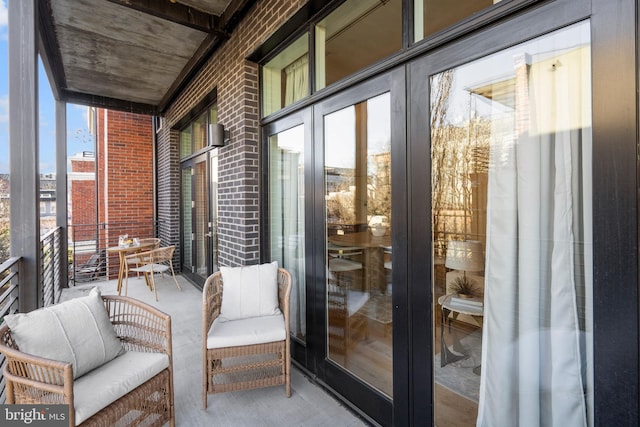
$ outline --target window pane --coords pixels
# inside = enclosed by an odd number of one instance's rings
[[[451,25],[479,11],[489,7],[503,0],[458,0],[454,2],[447,0],[414,0],[414,41],[418,41]]]
[[[193,147],[194,153],[202,149],[207,146],[207,114],[203,114],[195,120],[192,125],[193,133]]]
[[[185,157],[189,155],[193,152],[192,149],[191,126],[189,126],[180,132],[180,154],[181,158]]]
[[[308,34],[304,34],[266,64],[262,67],[263,90],[263,115],[266,116],[309,95],[309,79]]]
[[[581,23],[431,77],[432,208],[434,264],[434,361],[436,425],[477,425],[511,425],[592,425],[593,372],[592,327],[592,228],[590,24]]]
[[[182,210],[181,208],[183,233],[182,239],[183,269],[191,272],[193,266],[192,235],[193,231],[192,210],[192,167],[182,168]]]
[[[402,49],[402,0],[391,0],[383,2],[378,0],[348,0],[315,26],[316,70],[316,90],[321,89]]]
[[[327,353],[329,358],[364,381],[387,395],[392,397],[392,293],[391,272],[392,268],[391,223],[391,181],[390,94],[387,93],[327,115],[324,119],[325,155],[326,244]]]
[[[277,259],[279,266],[287,269],[291,274],[293,283],[290,300],[290,330],[292,335],[302,340],[306,339],[306,300],[305,277],[304,178],[304,126],[300,125],[271,136],[269,140],[270,172],[270,192],[269,196],[270,216],[270,245],[272,261]]]

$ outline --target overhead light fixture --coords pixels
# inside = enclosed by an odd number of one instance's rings
[[[224,147],[230,140],[230,131],[224,129],[223,124],[217,123],[213,123],[209,125],[209,146],[216,147]]]

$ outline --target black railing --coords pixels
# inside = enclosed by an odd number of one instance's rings
[[[19,285],[21,262],[21,258],[11,258],[0,265],[0,324],[4,323],[4,317],[9,314],[13,314],[19,312]],[[3,373],[3,369],[6,362],[5,355],[0,355],[0,403],[5,403],[5,392],[6,384]]]
[[[112,279],[117,278],[119,270],[119,259],[117,253],[109,253],[106,249],[118,245],[119,236],[127,234],[130,238],[146,238],[157,237],[157,224],[152,221],[145,222],[130,222],[83,224],[74,224],[69,227],[69,240],[70,262],[69,272],[70,282],[75,285],[100,279]]]
[[[59,301],[63,286],[67,288],[67,277],[62,278],[61,267],[61,263],[68,255],[62,251],[62,227],[57,227],[43,236],[40,243],[41,257],[40,255],[41,267],[40,294],[42,298],[40,302],[40,306],[47,306],[55,304]]]

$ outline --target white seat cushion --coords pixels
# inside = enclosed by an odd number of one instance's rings
[[[99,291],[94,287],[88,296],[77,298],[27,313],[8,315],[4,318],[11,329],[12,335],[21,351],[38,356],[54,360],[72,363],[75,379],[113,359],[124,351],[109,318]]]
[[[160,272],[164,272],[168,270],[169,270],[169,266],[162,264],[147,264],[143,266],[130,269],[131,271],[138,272],[148,273],[155,272],[155,273]]]
[[[81,423],[115,401],[149,380],[169,366],[169,360],[168,355],[161,353],[155,353],[128,351],[109,362],[79,378],[74,381],[74,400],[76,425]]]
[[[329,271],[334,272],[341,272],[361,270],[363,267],[362,263],[342,258],[335,258],[329,260]]]
[[[221,310],[221,317],[231,320],[280,314],[278,295],[278,285],[277,281],[278,267],[277,261],[265,264],[237,267],[220,267],[223,283]]]
[[[241,346],[273,342],[285,340],[286,336],[286,332],[283,314],[271,316],[256,317],[234,320],[229,320],[219,317],[212,323],[207,335],[207,348],[212,349],[217,348]]]
[[[369,292],[353,291],[348,291],[347,303],[347,307],[349,316],[352,316],[360,310],[366,303],[369,299]]]

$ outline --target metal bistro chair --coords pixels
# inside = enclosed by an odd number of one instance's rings
[[[170,270],[173,279],[178,289],[182,290],[176,278],[172,263],[173,255],[175,249],[175,245],[172,246],[162,247],[148,251],[132,254],[125,257],[126,264],[125,295],[127,295],[128,287],[128,279],[130,271],[134,272],[143,273],[147,284],[154,292],[156,301],[158,300],[157,291],[154,277],[155,273],[163,273]],[[139,267],[131,267],[135,262],[129,263],[130,260],[137,260]]]

